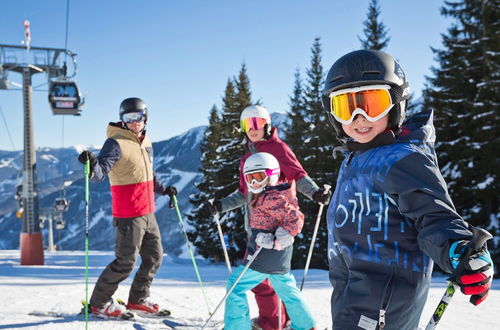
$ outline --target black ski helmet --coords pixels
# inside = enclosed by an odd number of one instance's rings
[[[120,111],[119,109],[120,118],[123,122],[123,115],[127,113],[132,113],[137,112],[142,113],[145,117],[145,124],[147,121],[148,111],[147,107],[145,103],[142,99],[136,97],[132,97],[123,100],[120,105]]]
[[[335,129],[339,140],[344,141],[347,137],[342,128],[341,124],[335,120],[330,110],[330,102],[329,95],[333,92],[343,89],[363,86],[368,85],[385,84],[391,86],[390,92],[394,105],[389,114],[389,128],[397,132],[404,120],[407,103],[409,96],[409,86],[404,71],[396,60],[390,55],[384,52],[375,50],[357,50],[344,55],[335,62],[330,69],[326,78],[322,99],[323,107],[327,111],[329,120]]]

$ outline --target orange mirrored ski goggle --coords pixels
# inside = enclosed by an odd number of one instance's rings
[[[391,87],[387,85],[372,85],[336,91],[329,94],[330,104],[330,110],[335,119],[341,123],[346,125],[351,123],[356,115],[359,114],[363,115],[366,119],[372,122],[376,121],[384,116],[389,112],[393,105],[391,95],[389,91]]]
[[[246,118],[241,120],[240,123],[241,130],[244,134],[251,130],[249,129],[258,130],[262,128],[267,124],[267,120],[264,118],[256,117],[252,117],[250,118]]]
[[[266,179],[272,175],[281,173],[279,168],[274,168],[276,169],[268,169],[255,172],[247,173],[244,176],[246,181],[249,185],[262,184],[264,183]]]

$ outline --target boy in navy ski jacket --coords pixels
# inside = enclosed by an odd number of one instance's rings
[[[259,285],[267,278],[285,305],[293,329],[302,330],[308,330],[314,328],[315,322],[309,309],[296,285],[294,277],[290,272],[294,238],[303,229],[304,215],[300,212],[296,196],[289,183],[279,183],[280,167],[277,159],[269,153],[259,152],[248,157],[244,164],[243,172],[248,189],[253,193],[249,223],[250,229],[250,237],[247,244],[247,253],[254,256],[260,245],[261,249],[226,300],[224,321],[226,330],[248,330],[252,328],[247,299],[246,292]],[[242,264],[230,277],[226,287],[230,289],[244,268]]]
[[[346,157],[341,166],[335,191],[327,215],[329,237],[328,254],[331,282],[334,288],[331,301],[333,329],[416,329],[428,294],[433,262],[446,272],[452,273],[472,236],[472,227],[457,214],[439,169],[434,148],[435,137],[431,111],[424,111],[411,117],[403,124],[409,89],[404,72],[398,63],[388,54],[372,50],[360,50],[346,54],[334,63],[327,76],[323,96],[323,105],[336,132]],[[486,299],[493,274],[491,257],[485,245],[465,259],[455,275],[463,293],[471,296],[470,302],[476,305]]]

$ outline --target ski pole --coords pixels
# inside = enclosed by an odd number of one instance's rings
[[[487,231],[481,228],[472,228],[473,236],[471,240],[468,244],[465,251],[461,257],[459,263],[450,277],[448,286],[441,300],[435,310],[430,320],[425,329],[426,330],[432,330],[436,328],[454,294],[459,288],[458,284],[456,282],[456,269],[460,269],[459,268],[461,264],[465,260],[472,254],[480,249],[484,244],[488,240],[492,238],[492,235]]]
[[[197,278],[201,288],[208,311],[209,315],[211,314],[208,299],[204,289],[200,275],[198,269],[190,244],[186,231],[185,227],[178,205],[177,199],[175,195],[172,195],[171,198],[173,201],[178,217],[179,222],[181,225],[184,235],[188,249],[195,271]]]
[[[219,212],[214,215],[214,219],[216,223],[218,231],[219,236],[223,250],[225,260],[228,270],[229,274],[232,274],[232,270],[231,265],[228,254],[224,238],[220,222]],[[213,203],[214,199],[212,199],[208,202]]]
[[[280,297],[278,297],[278,301],[277,304],[279,309],[278,310],[278,330],[282,330],[282,301]]]
[[[302,291],[307,274],[311,259],[318,230],[324,206],[324,204],[320,204],[320,205],[315,225],[307,258],[303,276],[300,288],[300,291]],[[324,186],[324,191],[326,194],[330,190],[331,186],[326,184]]]
[[[209,317],[201,329],[203,330],[207,325],[212,318],[216,313],[220,307],[225,301],[227,298],[232,292],[236,286],[248,269],[262,249],[262,247],[259,247],[256,252],[252,255],[248,257],[248,261],[247,263],[236,279],[233,284],[230,288],[226,293],[215,309],[214,311]]]
[[[84,166],[85,182],[85,307],[85,329],[88,329],[88,248],[89,242],[88,244],[89,216],[89,185],[90,165],[90,161],[91,160],[87,159]]]

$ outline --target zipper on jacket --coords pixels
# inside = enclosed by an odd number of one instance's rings
[[[385,329],[386,323],[385,318],[386,312],[392,297],[394,286],[396,268],[394,265],[391,269],[391,271],[390,276],[385,289],[380,310],[379,311],[379,322],[378,320],[379,329]]]
[[[379,313],[379,320],[378,325],[379,323],[379,329],[385,329],[385,312],[387,312],[383,309],[381,309]]]
[[[142,142],[139,141],[139,148],[143,157],[143,159],[145,166],[146,182],[148,182],[148,164],[149,156],[147,151],[146,148],[142,148]],[[147,188],[148,200],[148,214],[152,213],[151,202],[151,197],[150,190],[151,189]],[[151,162],[151,167],[152,169],[153,165]],[[153,180],[153,184],[154,186],[154,182]],[[151,175],[153,176],[152,172]],[[154,204],[154,199],[153,202]]]

